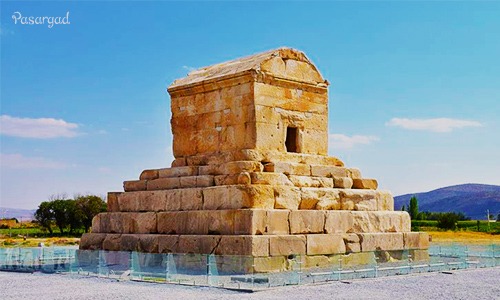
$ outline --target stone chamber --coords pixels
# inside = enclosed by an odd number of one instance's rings
[[[289,270],[293,258],[300,255],[302,267],[318,267],[334,263],[339,255],[348,256],[354,261],[374,260],[366,255],[379,253],[377,258],[388,261],[400,258],[403,253],[409,253],[416,260],[428,259],[429,236],[422,232],[412,232],[409,213],[395,210],[391,192],[379,190],[377,180],[363,177],[360,170],[348,167],[339,159],[328,155],[328,83],[304,53],[291,48],[281,48],[192,71],[187,77],[174,81],[168,88],[171,99],[174,162],[167,168],[144,170],[137,179],[124,182],[124,192],[109,192],[107,201],[109,210],[94,217],[91,232],[81,237],[80,250],[136,251],[147,253],[207,254],[252,257],[252,263],[244,267],[248,272],[271,272]]]

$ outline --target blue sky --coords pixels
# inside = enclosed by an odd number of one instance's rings
[[[121,191],[123,180],[136,179],[143,169],[166,167],[171,163],[170,101],[166,88],[174,79],[182,77],[191,69],[287,45],[304,51],[331,83],[329,110],[330,154],[342,158],[348,166],[360,168],[364,176],[378,178],[380,187],[398,194],[426,191],[453,184],[472,183],[500,184],[500,21],[500,2],[141,2],[137,1],[37,2],[2,1],[0,29],[1,52],[0,207],[35,208],[52,194],[93,193],[103,195],[108,191]],[[65,16],[68,11],[70,25],[17,25],[12,17],[16,11],[23,16]]]

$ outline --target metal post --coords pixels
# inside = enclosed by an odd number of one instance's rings
[[[341,255],[338,261],[339,261],[338,277],[339,282],[341,279],[342,263],[342,255]]]

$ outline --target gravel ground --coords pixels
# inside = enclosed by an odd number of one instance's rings
[[[484,269],[455,271],[451,274],[433,273],[415,275],[356,280],[349,284],[337,282],[316,285],[285,287],[253,293],[244,293],[212,288],[180,286],[176,285],[132,282],[118,282],[114,280],[85,277],[73,277],[66,275],[48,275],[39,273],[29,274],[0,272],[0,299],[141,299],[290,299],[320,298],[339,299],[490,299],[500,299],[500,267]]]

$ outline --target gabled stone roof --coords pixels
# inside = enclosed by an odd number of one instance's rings
[[[185,77],[174,81],[168,88],[169,91],[178,89],[184,87],[189,87],[204,82],[217,80],[219,79],[232,77],[245,72],[253,71],[273,75],[281,78],[304,82],[317,85],[325,85],[329,84],[323,78],[317,69],[304,53],[298,50],[290,48],[284,47],[272,50],[233,60],[205,67],[192,71]],[[300,68],[304,63],[312,67],[305,72],[301,71],[297,72],[297,68]],[[293,61],[293,66],[288,67],[287,61]],[[286,72],[287,68],[294,69],[292,72]],[[275,60],[280,57],[282,60]]]

